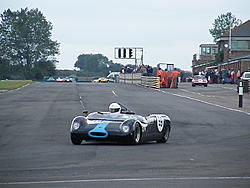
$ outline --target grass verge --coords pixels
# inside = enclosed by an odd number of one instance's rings
[[[3,92],[16,89],[25,85],[32,83],[32,80],[2,80],[4,81],[0,81],[0,92]]]

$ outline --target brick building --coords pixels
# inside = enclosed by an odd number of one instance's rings
[[[204,71],[206,68],[206,67],[215,65],[215,56],[218,52],[218,45],[216,44],[201,44],[199,47],[200,51],[199,53],[199,57],[197,60],[197,54],[194,54],[193,56],[192,65],[193,73],[196,73]]]
[[[192,65],[193,73],[203,71],[207,69],[219,69],[217,70],[226,69],[230,69],[239,70],[242,72],[246,71],[250,69],[250,20],[249,20],[239,26],[234,28],[230,31],[225,33],[217,40],[217,44],[204,44],[200,45],[200,59],[196,60],[196,55],[193,56]],[[219,53],[221,56],[221,61],[218,65],[215,61],[215,53]],[[210,47],[211,49],[205,50]],[[212,49],[214,50],[212,53]],[[216,50],[217,47],[217,52]]]

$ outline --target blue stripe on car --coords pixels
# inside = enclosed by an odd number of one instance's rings
[[[140,121],[144,120],[143,119],[141,116],[135,115],[136,119]]]
[[[106,126],[111,122],[103,122],[98,124],[97,124],[95,128],[88,132],[88,134],[90,137],[99,138],[104,138],[108,137],[108,132],[105,130]],[[94,133],[103,133],[103,135],[94,135]]]

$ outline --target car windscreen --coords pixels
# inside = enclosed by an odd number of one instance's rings
[[[89,119],[87,120],[96,120],[111,121],[123,121],[127,119],[127,116],[123,114],[117,113],[101,112],[97,112],[89,114],[87,118]]]
[[[245,74],[245,78],[250,78],[250,73],[246,73],[248,74]]]
[[[196,80],[201,79],[205,79],[205,77],[203,76],[194,76],[195,81]]]

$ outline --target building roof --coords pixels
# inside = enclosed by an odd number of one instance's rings
[[[250,59],[250,54],[246,55],[245,55],[234,58],[229,61],[241,60],[246,59]]]
[[[240,25],[236,27],[231,30],[231,36],[234,37],[250,37],[250,18],[249,20]],[[224,37],[228,37],[229,35],[229,31],[227,32],[225,32],[220,38]]]
[[[193,68],[196,68],[204,66],[210,65],[215,63],[215,61],[208,61],[210,62],[206,62],[199,64],[190,66]]]
[[[250,60],[250,54],[247,55],[245,55],[234,58],[227,62],[221,63],[217,65],[214,65],[216,62],[214,61],[207,62],[191,66],[192,68],[196,68],[204,66],[213,65],[211,66],[206,68],[212,68],[217,67],[223,65],[234,63],[241,60]]]
[[[200,44],[200,48],[202,46],[207,46],[218,47],[218,44]]]

